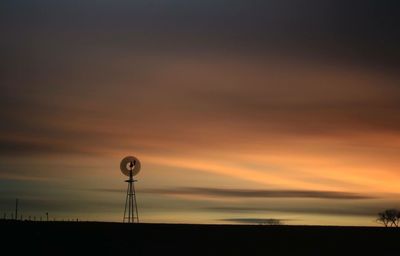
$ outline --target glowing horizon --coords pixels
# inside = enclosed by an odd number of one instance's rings
[[[235,223],[231,220],[281,219],[287,224],[346,225],[375,225],[376,212],[400,206],[399,191],[400,142],[398,48],[397,26],[382,17],[393,17],[395,9],[365,1],[363,6],[348,4],[346,14],[342,13],[343,6],[333,1],[315,1],[306,8],[289,1],[274,0],[263,3],[239,3],[229,5],[223,0],[184,4],[180,1],[168,1],[158,6],[139,1],[129,4],[121,1],[73,4],[62,0],[56,5],[44,0],[34,4],[25,1],[20,5],[13,3],[4,4],[3,49],[0,104],[2,123],[0,127],[0,213],[12,214],[14,198],[20,198],[23,216],[38,216],[48,212],[57,218],[122,221],[125,185],[118,166],[123,156],[134,155],[141,159],[142,169],[137,186],[140,215],[142,222]],[[378,19],[370,19],[371,9]]]

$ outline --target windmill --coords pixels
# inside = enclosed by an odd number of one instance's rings
[[[125,207],[123,219],[123,222],[132,223],[139,223],[138,209],[137,205],[135,188],[133,183],[138,181],[132,178],[139,173],[141,166],[140,161],[136,157],[132,156],[128,156],[121,160],[120,169],[123,174],[129,177],[129,179],[125,181],[128,185],[126,197]]]

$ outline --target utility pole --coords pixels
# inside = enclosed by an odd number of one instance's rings
[[[16,199],[15,214],[15,220],[19,219],[18,218],[17,215],[18,217],[18,198]]]

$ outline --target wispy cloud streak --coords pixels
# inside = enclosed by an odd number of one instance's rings
[[[220,220],[227,222],[232,222],[242,224],[267,224],[274,225],[283,224],[288,221],[290,221],[289,219],[285,219],[269,218],[229,218]]]
[[[162,189],[147,189],[142,192],[150,193],[178,195],[201,195],[223,197],[234,197],[257,198],[309,198],[332,199],[371,199],[376,197],[361,194],[345,192],[333,191],[325,191],[303,190],[263,190],[241,189],[230,189],[210,188],[190,187],[188,188]]]

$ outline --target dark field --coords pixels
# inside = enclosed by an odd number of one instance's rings
[[[94,255],[98,254],[107,255],[248,255],[391,255],[400,255],[400,229],[388,228],[305,226],[257,226],[235,225],[183,225],[161,224],[132,224],[85,222],[27,222],[1,221],[0,227],[1,233],[1,255]]]

